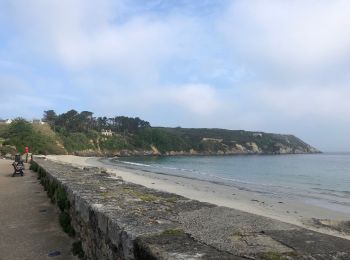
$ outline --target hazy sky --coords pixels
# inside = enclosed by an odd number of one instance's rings
[[[111,116],[117,115],[138,116],[149,121],[154,125],[192,127],[215,127],[233,129],[257,130],[294,134],[320,149],[328,151],[350,151],[350,141],[350,0],[231,0],[146,0],[0,0],[0,118],[23,116],[27,118],[41,117],[43,110],[53,109],[60,113],[72,108],[93,111],[96,116],[104,115]]]

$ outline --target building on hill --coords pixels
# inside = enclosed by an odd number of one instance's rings
[[[32,122],[34,124],[39,124],[42,125],[46,123],[44,122],[40,119],[33,119]]]
[[[5,119],[0,119],[0,124],[11,124],[13,120],[11,119],[7,119],[3,120]]]
[[[106,130],[102,129],[101,134],[101,135],[106,136],[113,136],[113,132],[109,129],[110,130]]]

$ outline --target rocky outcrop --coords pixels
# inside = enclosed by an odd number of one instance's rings
[[[273,150],[265,150],[257,145],[255,142],[248,142],[245,144],[235,144],[232,146],[223,146],[218,149],[213,150],[209,149],[204,151],[200,150],[191,149],[188,151],[181,150],[179,151],[170,151],[160,152],[155,146],[151,146],[151,150],[145,150],[139,149],[129,150],[125,149],[116,151],[99,151],[91,150],[77,151],[72,154],[82,156],[94,156],[101,157],[103,156],[112,157],[147,156],[189,156],[204,155],[208,156],[223,155],[252,155],[250,154],[264,155],[271,154],[269,155],[288,154],[300,154],[319,153],[321,152],[311,146],[307,149],[299,146],[295,148],[278,143],[275,145]]]

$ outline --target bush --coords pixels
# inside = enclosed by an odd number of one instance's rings
[[[61,187],[59,185],[55,191],[55,200],[57,204],[61,211],[68,210],[69,210],[70,207],[70,203],[67,197],[66,191]]]
[[[35,172],[39,171],[38,170],[38,165],[35,161],[31,161],[30,166],[30,168],[29,169]]]
[[[72,251],[73,255],[77,256],[81,259],[83,259],[85,255],[85,254],[82,247],[82,243],[81,241],[77,241],[72,244]]]
[[[3,145],[5,146],[0,146],[0,155],[4,155],[8,154],[15,155],[16,153],[16,148],[13,146],[7,145]]]
[[[59,222],[64,232],[68,234],[68,235],[73,237],[75,235],[75,231],[71,225],[71,218],[67,212],[61,212],[59,216]]]
[[[19,118],[14,120],[2,134],[5,139],[4,144],[12,145],[16,147],[19,153],[23,153],[26,146],[29,147],[30,151],[35,154],[60,154],[65,153],[64,149],[58,146],[57,142],[54,138],[55,135],[46,134],[42,131],[36,131],[30,123],[23,119]]]
[[[91,143],[89,138],[83,133],[71,133],[63,135],[61,134],[60,136],[67,151],[71,152],[80,151],[84,150],[93,149],[94,147],[93,143]]]
[[[109,151],[125,149],[129,148],[129,144],[128,146],[127,141],[123,138],[119,136],[115,136],[111,137],[106,137],[101,139],[100,142],[100,148],[104,150],[111,150]]]
[[[184,139],[177,135],[168,132],[161,129],[145,128],[147,129],[140,130],[133,138],[133,142],[134,146],[149,149],[150,145],[154,145],[159,151],[163,153],[169,151],[185,151],[190,149],[191,147],[186,143]]]

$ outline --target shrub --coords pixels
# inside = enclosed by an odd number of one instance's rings
[[[67,212],[61,212],[59,216],[59,222],[64,232],[68,234],[68,235],[73,237],[75,235],[75,231],[71,225],[71,218]]]
[[[82,242],[80,241],[75,241],[77,242],[73,242],[72,247],[72,251],[73,255],[77,256],[81,259],[83,259],[85,255],[85,254],[82,247]]]
[[[67,197],[66,191],[62,188],[63,187],[58,186],[55,192],[55,200],[57,204],[61,211],[68,210],[69,210],[70,206],[70,203]]]

